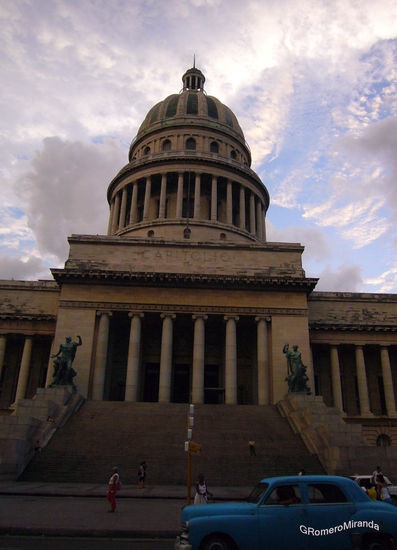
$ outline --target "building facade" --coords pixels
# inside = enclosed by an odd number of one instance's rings
[[[162,100],[149,111],[130,147],[128,164],[113,179],[108,188],[109,219],[107,235],[73,235],[69,238],[70,252],[64,268],[51,270],[55,281],[22,282],[0,281],[0,332],[1,408],[6,412],[20,398],[33,396],[37,388],[51,384],[53,370],[50,356],[68,336],[83,338],[75,359],[76,383],[80,392],[90,400],[111,400],[243,404],[275,404],[287,393],[285,344],[298,345],[308,372],[310,389],[344,414],[347,421],[365,423],[374,444],[397,444],[395,430],[397,379],[397,295],[314,292],[317,279],[307,278],[302,267],[302,244],[266,241],[266,214],[269,204],[269,192],[251,167],[251,154],[234,112],[204,91],[205,76],[195,67],[183,74],[183,90]]]

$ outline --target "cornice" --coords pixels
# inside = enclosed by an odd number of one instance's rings
[[[205,288],[250,289],[262,290],[267,289],[278,289],[311,292],[319,279],[292,277],[244,276],[205,274],[150,272],[134,272],[107,270],[92,270],[86,271],[75,269],[51,269],[52,273],[57,283],[80,283],[96,281],[107,284],[124,284],[138,286],[147,286]]]
[[[309,320],[309,329],[312,331],[353,332],[397,332],[397,326],[390,325],[358,324],[328,323],[310,322]]]
[[[136,173],[138,180],[141,176],[139,174],[143,168],[165,165],[177,162],[193,164],[192,163],[204,164],[207,169],[202,172],[209,173],[208,166],[220,167],[229,172],[233,172],[249,179],[259,186],[262,192],[264,192],[267,198],[267,206],[269,203],[269,194],[265,186],[257,174],[250,168],[235,160],[220,156],[214,153],[210,153],[199,151],[187,151],[185,152],[164,152],[151,154],[144,158],[132,161],[123,167],[108,185],[107,196],[109,203],[113,189],[125,176]],[[181,166],[181,171],[186,171],[185,166]]]
[[[386,302],[397,303],[397,294],[367,293],[338,292],[328,292],[314,291],[311,295],[309,299],[311,302],[320,301],[330,301],[334,302],[339,301],[371,302],[376,303],[382,302],[382,303]]]
[[[0,313],[0,320],[6,320],[29,321],[47,321],[56,322],[56,315],[49,314],[29,313],[20,313],[6,312],[4,313]]]
[[[170,312],[180,314],[222,315],[227,314],[244,315],[265,317],[270,321],[272,316],[281,315],[307,316],[307,308],[265,308],[257,307],[199,306],[180,304],[157,304],[129,303],[90,301],[64,300],[60,300],[60,307],[64,308],[79,309],[87,309],[119,311],[125,311],[137,313],[159,313]]]

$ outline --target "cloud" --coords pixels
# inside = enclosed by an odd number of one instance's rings
[[[122,166],[125,154],[116,142],[110,140],[96,144],[65,141],[57,137],[44,139],[42,146],[30,163],[30,168],[16,184],[25,207],[28,225],[35,237],[39,249],[42,254],[52,254],[60,260],[66,259],[67,247],[66,237],[72,233],[97,233],[106,234],[107,230],[108,209],[106,205],[106,192],[107,186]]]
[[[357,265],[344,265],[337,269],[328,264],[323,271],[319,275],[319,281],[315,290],[324,291],[360,292],[363,281],[361,271],[361,267]]]
[[[293,226],[283,229],[276,228],[271,222],[267,221],[266,223],[267,231],[267,237],[269,241],[280,242],[301,242],[305,247],[305,251],[303,257],[305,262],[313,260],[320,261],[328,258],[331,252],[331,246],[328,238],[320,228],[310,228],[299,226]]]
[[[0,279],[31,280],[41,279],[43,278],[50,279],[52,278],[47,268],[41,259],[36,257],[30,257],[25,261],[20,258],[14,257],[10,257],[6,255],[0,255]]]

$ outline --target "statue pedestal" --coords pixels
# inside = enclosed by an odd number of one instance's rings
[[[45,447],[53,435],[84,402],[84,398],[71,387],[62,386],[51,388],[39,388],[36,395],[31,399],[20,399],[16,404],[14,413],[9,416],[0,416],[0,479],[14,480],[18,478],[34,455],[34,442],[39,440],[41,448]]]

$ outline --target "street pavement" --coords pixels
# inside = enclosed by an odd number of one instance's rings
[[[117,496],[117,509],[115,513],[108,513],[109,505],[105,498],[107,489],[105,485],[87,484],[25,482],[4,482],[0,483],[0,534],[89,537],[172,538],[179,532],[181,508],[186,504],[187,489],[183,486],[150,486],[140,489],[135,485],[123,485]],[[210,487],[215,497],[215,501],[244,499],[250,493],[251,487]]]

